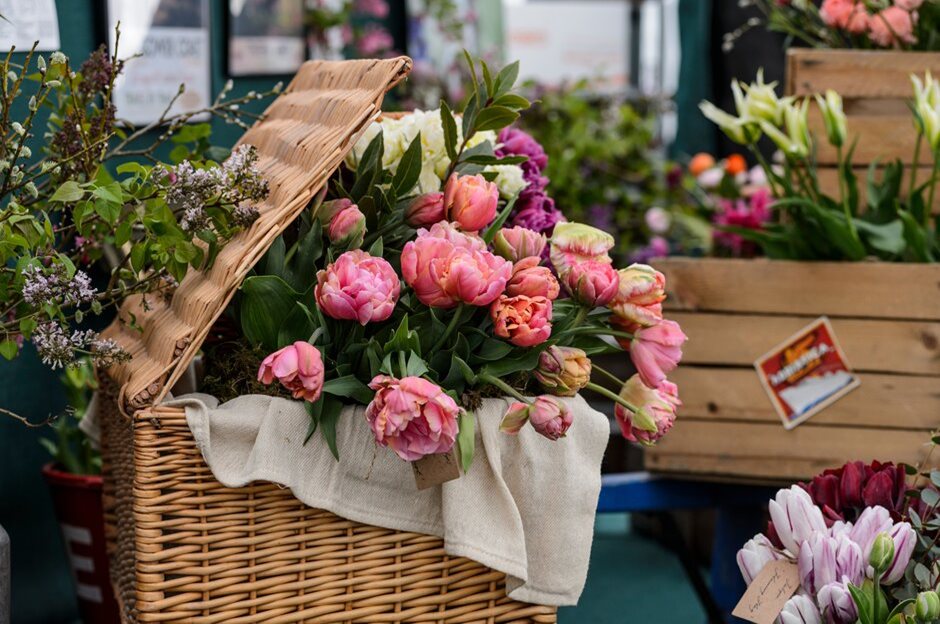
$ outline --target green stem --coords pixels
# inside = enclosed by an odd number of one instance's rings
[[[445,331],[435,343],[429,353],[433,354],[441,348],[456,328],[460,321],[466,306],[465,304],[461,304],[456,310],[445,330]]]
[[[615,393],[599,385],[592,382],[589,382],[585,387],[607,398],[624,407],[633,413],[637,413],[639,409]]]
[[[930,217],[932,214],[938,176],[938,172],[940,172],[940,149],[934,150],[933,157],[934,161],[932,170],[928,200],[924,210],[924,226],[929,230],[929,225]]]
[[[400,372],[402,377],[407,377],[407,365],[405,355],[403,351],[398,351],[398,356]]]
[[[841,201],[844,214],[851,233],[854,239],[861,246],[863,246],[859,235],[847,200],[844,196],[844,173],[845,165],[842,156],[842,150],[840,145],[837,152],[838,171],[837,172],[839,178]],[[817,204],[819,203],[817,198]]]
[[[778,180],[778,176],[761,152],[754,144],[747,146],[759,163],[764,171],[774,197],[778,198],[782,198],[782,193],[778,193],[776,186]]]
[[[507,394],[527,404],[531,402],[531,401],[499,378],[487,373],[482,373],[477,376],[477,381],[487,383],[501,390]]]
[[[573,335],[577,334],[582,335],[607,335],[615,337],[620,337],[633,340],[634,334],[627,332],[604,327],[574,327],[561,332],[560,337],[566,335]]]
[[[603,368],[592,362],[592,371],[597,371],[601,373],[606,376],[610,380],[617,384],[618,387],[622,387],[625,382],[621,381],[617,376]]]
[[[918,132],[911,168],[908,193],[908,201],[913,196],[916,185],[916,178],[919,165],[920,155],[923,138],[922,132]]]

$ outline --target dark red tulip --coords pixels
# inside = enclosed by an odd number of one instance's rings
[[[865,467],[860,461],[847,463],[840,471],[841,481],[840,488],[842,504],[847,507],[858,508],[863,506],[862,492],[866,474]]]

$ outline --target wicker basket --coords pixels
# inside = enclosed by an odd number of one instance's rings
[[[505,596],[505,576],[468,559],[448,556],[439,538],[359,524],[302,504],[288,490],[270,482],[228,489],[215,480],[195,445],[182,410],[159,404],[182,374],[249,269],[325,183],[358,136],[377,115],[385,91],[404,77],[411,67],[405,57],[381,61],[308,62],[265,115],[241,140],[258,147],[261,167],[272,189],[269,199],[260,206],[261,218],[221,252],[211,270],[186,276],[170,302],[128,300],[106,334],[120,342],[134,357],[129,363],[109,369],[103,381],[102,448],[105,464],[105,509],[112,577],[125,622],[249,623],[470,622],[556,622],[555,608],[514,602]]]

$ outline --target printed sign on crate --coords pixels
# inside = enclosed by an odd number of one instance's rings
[[[850,370],[843,353],[837,342],[831,325],[827,318],[821,317],[792,336],[754,363],[762,384],[767,392],[786,429],[792,429],[860,385],[859,378]]]

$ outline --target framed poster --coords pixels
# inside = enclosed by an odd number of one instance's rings
[[[118,53],[120,58],[129,59],[115,85],[113,98],[119,119],[139,126],[158,121],[172,101],[169,115],[196,111],[211,105],[210,27],[209,0],[107,0],[107,24],[112,50],[115,43],[115,26],[119,21],[121,31]],[[180,85],[184,85],[184,92],[177,98]],[[208,118],[201,115],[197,119]]]
[[[38,40],[37,51],[52,51],[60,49],[60,37],[55,0],[0,0],[0,13],[3,17],[0,21],[0,48],[4,53],[14,46],[19,51],[28,51]]]
[[[227,37],[227,73],[231,76],[262,76],[294,74],[305,60],[306,50],[304,19],[304,0],[227,0],[228,9],[226,13]]]

